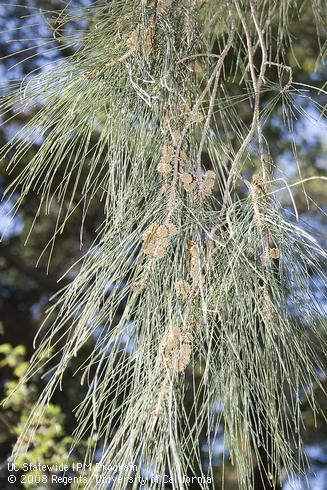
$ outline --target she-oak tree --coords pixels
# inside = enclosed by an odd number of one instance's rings
[[[93,441],[86,455],[86,463],[99,461],[102,480],[95,469],[85,488],[92,488],[97,477],[97,488],[107,488],[106,478],[112,476],[113,464],[121,469],[112,489],[139,488],[138,476],[153,478],[152,488],[165,488],[161,475],[169,474],[172,488],[193,488],[186,477],[197,479],[198,488],[213,489],[213,448],[218,429],[222,423],[230,459],[237,469],[239,488],[280,488],[281,474],[294,475],[305,468],[305,457],[301,451],[301,403],[305,397],[316,412],[314,391],[322,388],[318,374],[325,364],[324,301],[320,284],[324,280],[322,265],[327,255],[307,228],[300,224],[291,186],[304,186],[305,178],[289,185],[272,157],[265,128],[279,106],[289,127],[311,88],[296,81],[284,55],[286,47],[292,46],[291,18],[311,6],[319,40],[326,36],[325,1],[253,0],[100,0],[77,12],[64,8],[56,20],[55,39],[73,52],[63,61],[31,75],[1,100],[2,111],[24,111],[27,105],[36,107],[35,115],[1,151],[10,172],[18,168],[35,142],[40,141],[38,152],[24,166],[5,193],[9,200],[19,191],[14,210],[37,192],[40,202],[38,215],[55,209],[58,215],[53,239],[48,245],[52,253],[56,236],[62,233],[74,213],[81,212],[81,234],[91,201],[103,202],[103,221],[92,246],[76,266],[73,280],[64,286],[49,309],[42,337],[23,382],[48,365],[47,385],[16,444],[14,455],[26,450],[33,437],[33,431],[57,387],[64,387],[65,370],[87,342],[94,340],[94,351],[78,370],[87,393],[76,412],[78,424],[73,443],[87,437]],[[88,23],[87,32],[65,32],[64,27],[71,21]],[[287,188],[294,213],[284,210],[278,192]],[[327,47],[322,41],[316,64],[323,64]],[[206,443],[209,464],[203,467],[201,454]],[[239,110],[240,104],[247,104],[250,121]],[[278,74],[278,83],[269,80],[272,71]],[[124,468],[136,464],[133,475]],[[325,107],[316,105],[323,117]]]

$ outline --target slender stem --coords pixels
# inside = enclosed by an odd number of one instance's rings
[[[224,49],[221,54],[216,66],[217,70],[215,77],[214,85],[210,99],[208,112],[202,133],[200,142],[197,154],[197,178],[199,186],[200,196],[202,195],[203,189],[202,169],[201,160],[202,152],[206,137],[208,131],[214,108],[215,101],[221,72],[223,65],[225,59],[232,46],[234,38],[235,32],[235,21],[233,13],[229,2],[227,2],[230,17],[231,21],[231,28],[226,45]]]
[[[254,6],[252,2],[250,2],[252,15],[254,19],[255,25],[258,32],[262,54],[262,59],[259,77],[256,78],[253,59],[253,49],[250,34],[245,20],[237,0],[233,0],[235,5],[243,27],[246,37],[248,52],[250,71],[255,94],[254,101],[253,117],[250,129],[241,146],[236,154],[227,179],[221,212],[223,215],[230,200],[230,190],[233,184],[237,171],[241,159],[256,130],[258,130],[260,135],[259,139],[262,143],[262,134],[260,124],[260,115],[259,111],[260,107],[260,94],[262,85],[265,81],[264,79],[267,63],[267,52],[261,30],[258,24]],[[263,169],[265,169],[265,162],[262,154],[262,161]],[[265,175],[267,173],[263,170]]]

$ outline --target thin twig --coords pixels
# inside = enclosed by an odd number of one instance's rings
[[[257,81],[254,69],[252,44],[249,31],[247,25],[240,8],[237,0],[234,0],[235,5],[243,26],[247,41],[248,52],[251,75],[255,91],[253,117],[250,129],[236,155],[233,163],[231,167],[229,175],[227,179],[225,190],[223,198],[223,203],[221,211],[223,215],[230,199],[230,189],[234,181],[239,163],[245,151],[255,132],[259,128],[259,132],[261,129],[258,125],[259,121],[260,93],[261,87],[264,82],[264,77],[266,68],[267,54],[261,30],[259,26],[257,28],[257,18],[256,18],[253,4],[251,1],[251,8],[252,14],[255,18],[256,27],[260,33],[260,41],[262,52],[262,62],[259,76]],[[263,163],[263,167],[265,167],[264,161]]]
[[[231,28],[226,45],[220,56],[216,66],[217,71],[211,96],[210,98],[209,107],[205,123],[203,129],[199,146],[197,154],[197,178],[199,186],[199,192],[201,197],[203,190],[203,185],[202,172],[201,157],[203,148],[213,112],[215,99],[216,97],[220,76],[224,61],[226,57],[232,46],[235,33],[235,21],[233,13],[231,8],[229,2],[227,2],[229,14],[231,21]]]

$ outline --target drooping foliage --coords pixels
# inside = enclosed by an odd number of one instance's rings
[[[95,342],[93,354],[78,368],[87,394],[77,410],[78,426],[75,443],[87,436],[92,442],[86,460],[95,461],[95,439],[102,443],[101,463],[122,466],[136,463],[140,474],[171,474],[174,488],[188,488],[181,476],[200,473],[208,476],[201,488],[211,488],[212,467],[202,468],[200,455],[204,439],[211,454],[219,423],[223,424],[230,457],[237,468],[240,488],[252,488],[255,459],[266,484],[274,488],[283,468],[290,474],[303,470],[305,458],[301,454],[301,400],[305,396],[316,411],[313,389],[319,382],[318,372],[324,361],[323,261],[327,256],[309,229],[300,222],[290,186],[280,175],[278,165],[272,158],[264,127],[278,106],[284,111],[286,126],[301,112],[308,88],[293,80],[292,69],[285,63],[284,52],[292,44],[291,19],[305,8],[300,2],[264,0],[203,1],[199,0],[102,0],[77,12],[63,11],[57,30],[68,22],[89,20],[89,30],[61,40],[75,49],[74,54],[27,77],[18,88],[2,100],[2,110],[22,111],[32,104],[36,109],[34,117],[2,150],[10,172],[18,168],[36,141],[40,148],[6,191],[9,198],[19,190],[14,209],[36,192],[40,198],[39,214],[55,209],[58,217],[50,250],[79,207],[82,211],[81,240],[84,220],[93,199],[103,202],[103,223],[71,283],[62,289],[50,309],[27,377],[49,365],[47,385],[15,447],[17,453],[26,449],[27,439],[63,378],[67,367],[91,337]],[[323,1],[311,1],[319,40],[325,35]],[[283,208],[278,198],[281,187],[287,188],[294,206],[293,215]],[[248,101],[252,119],[244,121],[238,107]],[[325,58],[327,44],[322,42],[317,65]],[[279,73],[278,85],[268,78],[273,69]],[[191,410],[185,410],[185,396],[192,397]],[[124,488],[120,480],[112,488]],[[159,481],[152,488],[164,488]],[[56,353],[49,361],[48,351]],[[298,185],[305,184],[300,174]]]

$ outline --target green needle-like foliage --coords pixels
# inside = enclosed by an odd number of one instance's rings
[[[320,386],[318,370],[323,367],[325,350],[323,296],[318,284],[323,281],[322,264],[327,256],[309,230],[294,217],[290,218],[279,201],[279,189],[286,186],[292,197],[292,189],[285,180],[273,180],[278,167],[270,158],[269,143],[265,138],[265,124],[280,103],[287,118],[296,110],[297,99],[307,97],[304,88],[293,79],[291,68],[284,63],[284,48],[292,43],[291,17],[304,6],[299,2],[284,0],[152,0],[100,0],[70,19],[68,9],[61,22],[89,20],[90,29],[76,38],[61,39],[66,45],[78,47],[71,57],[24,80],[18,89],[2,99],[2,111],[23,111],[26,104],[37,107],[34,117],[3,149],[10,171],[20,170],[6,192],[9,197],[19,191],[14,209],[37,192],[40,200],[39,214],[57,211],[57,222],[50,248],[79,207],[83,224],[93,199],[103,202],[103,222],[73,281],[63,288],[48,312],[44,334],[34,356],[27,377],[49,364],[48,385],[28,420],[14,450],[19,453],[69,366],[87,341],[94,340],[94,352],[79,368],[87,393],[77,410],[76,444],[87,435],[92,441],[86,460],[95,461],[94,439],[103,447],[100,462],[106,465],[137,465],[139,474],[171,474],[174,488],[189,488],[182,475],[202,473],[208,477],[199,486],[212,489],[213,467],[201,468],[201,445],[205,436],[210,455],[219,422],[224,424],[226,441],[232,462],[237,466],[240,489],[252,488],[255,459],[266,482],[273,489],[283,469],[290,475],[304,470],[305,457],[297,454],[301,446],[301,399],[307,398],[315,411],[314,389]],[[324,32],[323,0],[311,2],[319,37]],[[238,109],[248,100],[252,120],[244,120]],[[20,169],[34,142],[39,142],[39,151]],[[279,71],[279,84],[268,81],[271,69]],[[126,489],[127,482],[116,481],[112,488]],[[325,58],[326,44],[322,43],[318,61]],[[185,405],[186,392],[192,398],[191,409]],[[160,479],[150,488],[165,488]],[[44,355],[51,349],[55,354],[51,361]],[[98,482],[97,488],[106,488],[106,483]],[[110,476],[105,466],[101,476]],[[206,152],[208,164],[202,163]]]

